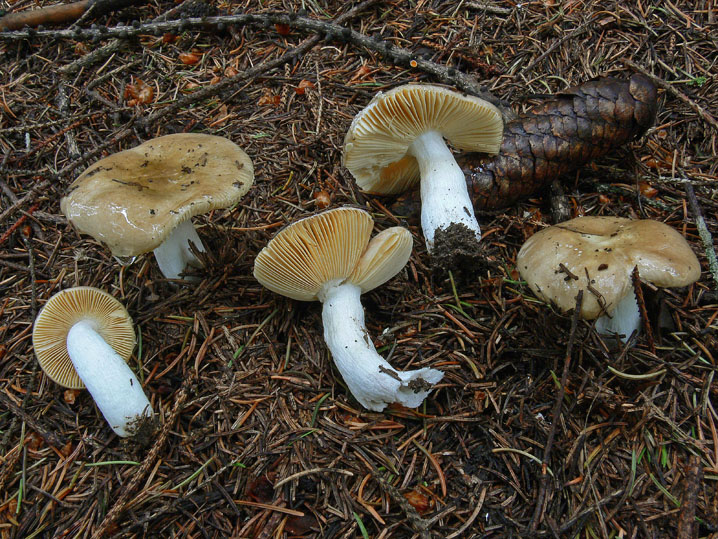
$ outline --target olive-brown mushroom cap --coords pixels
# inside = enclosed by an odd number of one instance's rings
[[[675,230],[664,223],[652,220],[636,220],[614,217],[580,217],[541,230],[528,239],[521,248],[517,257],[517,269],[535,294],[564,312],[574,308],[578,289],[584,289],[581,313],[583,319],[594,319],[617,304],[632,287],[631,272],[637,266],[641,279],[660,287],[678,287],[694,283],[700,276],[700,264],[687,241]]]
[[[129,359],[135,346],[136,340],[131,317],[120,302],[106,292],[93,287],[82,286],[64,290],[54,295],[45,305],[37,317],[34,325],[32,338],[35,354],[42,369],[48,377],[61,386],[74,389],[83,389],[85,385],[77,374],[67,350],[67,334],[78,321],[87,320],[92,322],[97,332],[105,341],[125,362]]]
[[[189,133],[168,135],[152,139],[138,146],[112,155],[93,164],[74,181],[67,196],[61,200],[61,209],[70,221],[81,231],[108,245],[115,256],[133,256],[154,250],[169,236],[176,226],[196,215],[230,206],[241,199],[253,183],[254,174],[252,161],[243,150],[226,138],[210,135]]]
[[[355,117],[345,137],[343,163],[356,179],[358,186],[365,191],[378,194],[396,194],[415,186],[419,180],[419,168],[415,158],[407,153],[412,142],[423,133],[430,131],[439,131],[456,149],[494,154],[498,152],[502,138],[503,126],[501,114],[495,106],[483,100],[438,86],[418,84],[401,86],[375,96],[371,103]]]

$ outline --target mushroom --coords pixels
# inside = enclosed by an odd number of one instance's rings
[[[190,247],[191,242],[200,253],[204,248],[190,220],[193,216],[233,205],[241,199],[253,183],[254,174],[252,161],[236,144],[222,137],[202,134],[173,134],[152,139],[138,146],[112,155],[93,164],[74,181],[68,194],[61,201],[61,210],[79,230],[107,244],[115,257],[133,257],[153,250],[163,276],[176,280],[187,266],[201,266]]]
[[[135,345],[135,335],[130,316],[120,302],[106,292],[93,287],[81,286],[60,291],[50,298],[35,320],[32,337],[35,354],[42,369],[49,378],[63,387],[75,389],[87,388],[104,417],[115,433],[122,437],[133,436],[144,422],[153,417],[153,410],[137,378],[127,364]]]
[[[429,368],[402,372],[396,370],[377,353],[366,328],[360,295],[379,286],[397,274],[408,261],[412,247],[411,233],[401,227],[392,227],[378,234],[370,241],[373,220],[367,212],[354,208],[337,208],[297,221],[279,232],[256,257],[253,274],[261,284],[279,294],[302,301],[321,301],[324,337],[337,367],[351,392],[361,405],[370,410],[381,411],[390,403],[397,402],[411,408],[419,406],[437,382],[443,378],[443,372]]]
[[[640,326],[640,315],[630,275],[636,266],[641,278],[659,287],[682,287],[695,282],[700,276],[700,264],[687,241],[676,231],[664,223],[652,220],[634,220],[616,217],[579,217],[539,231],[524,243],[517,256],[516,263],[521,276],[538,297],[555,305],[560,311],[565,312],[575,307],[575,299],[579,288],[584,290],[580,316],[584,319],[597,319],[596,328],[599,333],[607,335],[617,334],[625,343]]]
[[[491,104],[476,97],[465,95],[437,86],[420,84],[401,86],[387,92],[377,94],[368,106],[355,117],[345,138],[343,164],[351,172],[360,188],[374,194],[397,194],[415,186],[420,179],[421,207],[421,223],[428,251],[433,251],[437,231],[446,229],[453,224],[465,225],[479,241],[481,233],[467,189],[464,174],[455,160],[444,139],[458,149],[494,154],[498,152],[502,139],[503,123],[500,111]]]

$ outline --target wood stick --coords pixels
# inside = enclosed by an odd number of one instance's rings
[[[10,13],[0,19],[0,31],[9,31],[16,30],[26,27],[36,27],[42,25],[59,24],[74,21],[81,17],[88,8],[90,4],[90,0],[81,0],[68,4],[64,4],[56,5],[34,10],[28,10]]]

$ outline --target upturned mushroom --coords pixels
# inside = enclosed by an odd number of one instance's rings
[[[601,334],[618,335],[625,343],[640,326],[640,315],[632,283],[632,271],[637,266],[640,278],[659,287],[682,287],[695,282],[700,276],[700,263],[687,241],[676,231],[664,223],[652,220],[634,220],[616,217],[580,217],[541,230],[529,238],[520,249],[516,261],[520,275],[538,297],[553,304],[562,312],[574,308],[578,290],[584,290],[580,316],[588,320],[596,319],[596,329]]]
[[[163,276],[176,280],[187,267],[200,265],[190,246],[191,242],[200,253],[204,247],[191,221],[192,216],[231,206],[240,200],[252,185],[254,176],[252,161],[240,147],[223,137],[201,134],[172,134],[152,139],[138,146],[112,155],[93,164],[74,181],[68,194],[61,201],[61,210],[80,232],[87,233],[108,246],[116,257],[133,257],[153,250]]]
[[[367,332],[360,295],[379,286],[397,274],[408,261],[412,248],[411,234],[403,227],[393,227],[383,231],[370,240],[374,221],[367,212],[354,208],[337,208],[297,221],[281,231],[264,247],[255,260],[254,275],[261,284],[279,294],[302,301],[321,301],[324,337],[337,367],[354,397],[367,409],[381,411],[390,403],[396,402],[411,408],[419,406],[443,375],[440,371],[429,368],[401,372],[394,369],[376,350]]]
[[[458,149],[493,154],[497,153],[501,144],[503,125],[501,114],[498,109],[486,101],[437,86],[419,84],[401,86],[375,96],[371,103],[355,117],[345,138],[343,157],[343,164],[351,172],[360,188],[372,194],[398,194],[420,183],[421,203],[421,223],[428,251],[433,251],[437,231],[448,229],[452,224],[465,225],[479,241],[481,232],[466,185],[466,180],[446,142]]]
[[[135,335],[130,316],[122,305],[108,293],[93,287],[75,287],[58,292],[48,300],[35,321],[32,337],[35,354],[42,369],[49,378],[63,387],[75,389],[87,388],[104,417],[114,432],[122,437],[133,436],[153,415],[153,410],[136,376],[127,364],[135,345]]]

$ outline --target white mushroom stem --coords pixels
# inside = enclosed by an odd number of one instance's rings
[[[639,330],[640,326],[640,312],[634,291],[630,290],[608,314],[603,315],[596,320],[596,329],[598,333],[605,335],[614,335],[618,334],[622,341],[626,342],[634,332]]]
[[[190,219],[186,220],[176,227],[172,232],[168,238],[153,251],[159,267],[163,275],[169,279],[181,279],[180,274],[184,272],[187,266],[201,267],[201,264],[190,248],[190,241],[194,244],[197,250],[201,252],[205,251],[204,247]]]
[[[408,153],[415,157],[419,165],[421,180],[420,186],[421,198],[421,223],[428,251],[433,249],[435,233],[437,229],[444,229],[455,223],[465,225],[474,232],[478,241],[481,237],[480,227],[474,213],[473,205],[468,192],[464,175],[440,133],[435,131],[429,131],[420,136],[410,145]]]
[[[324,287],[319,297],[323,304],[323,313],[324,337],[337,367],[351,392],[361,405],[370,410],[381,411],[390,403],[396,402],[412,409],[420,405],[436,383],[442,379],[443,373],[437,370],[428,368],[403,372],[397,371],[377,353],[365,326],[364,311],[360,301],[361,288],[352,284],[329,284]]]
[[[92,322],[84,320],[73,325],[67,335],[67,350],[77,373],[84,383],[108,423],[116,434],[123,437],[131,436],[133,432],[133,424],[145,416],[152,417],[153,411],[140,383],[125,361],[113,350],[97,332]]]

